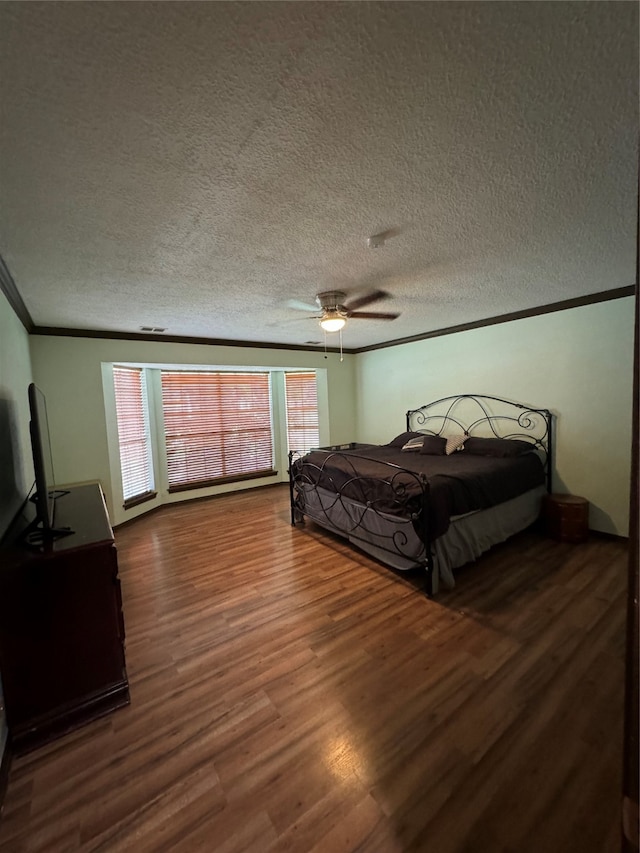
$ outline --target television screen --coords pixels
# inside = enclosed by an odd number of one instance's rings
[[[55,482],[45,396],[35,384],[30,383],[28,391],[31,421],[30,426],[36,489],[34,500],[37,510],[38,519],[44,531],[52,531],[54,524],[55,498]]]

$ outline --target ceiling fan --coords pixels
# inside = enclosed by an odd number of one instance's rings
[[[393,320],[400,316],[399,313],[387,312],[363,311],[357,310],[383,299],[389,298],[389,294],[380,290],[373,291],[363,296],[346,303],[346,293],[334,290],[316,294],[316,306],[295,300],[289,300],[289,306],[297,310],[314,312],[314,318],[319,319],[321,327],[327,332],[337,332],[341,330],[349,319],[364,319]]]

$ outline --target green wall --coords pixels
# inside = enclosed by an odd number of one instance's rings
[[[17,511],[21,502],[31,488],[34,478],[29,431],[29,411],[27,389],[32,379],[32,372],[28,334],[1,291],[0,294],[0,537],[4,532],[6,527]]]
[[[113,525],[153,508],[154,503],[148,503],[127,512],[123,511],[116,482],[117,474],[110,467],[108,426],[114,413],[105,410],[105,396],[103,390],[103,365],[115,362],[142,364],[151,367],[168,365],[224,367],[307,368],[327,370],[327,411],[320,411],[321,418],[328,424],[329,440],[333,442],[351,441],[355,435],[354,379],[355,357],[347,354],[342,363],[336,353],[304,352],[256,348],[241,348],[187,344],[34,335],[30,338],[35,380],[46,396],[52,440],[52,448],[57,484],[73,484],[98,479],[103,484]],[[192,493],[192,497],[219,492],[219,487]],[[165,501],[185,499],[179,495],[164,496]],[[263,486],[264,480],[255,483]]]
[[[467,393],[492,395],[551,410],[555,416],[554,490],[584,496],[590,501],[590,525],[595,530],[627,536],[628,522],[632,396],[633,298],[629,297],[363,353],[357,357],[357,431],[360,441],[385,442],[404,429],[404,412],[444,396]]]
[[[6,299],[0,291],[0,538],[30,491],[34,479],[29,432],[29,413],[27,389],[32,379],[28,334]],[[7,731],[0,688],[0,759],[4,753]]]
[[[335,353],[324,359],[322,353],[180,344],[38,336],[30,337],[34,377],[47,396],[57,479],[64,484],[99,479],[106,489],[114,524],[124,519],[113,501],[102,374],[102,364],[116,361],[133,363],[288,368],[318,368],[327,370],[329,441],[386,441],[404,429],[404,412],[442,396],[460,393],[484,393],[550,409],[555,415],[554,489],[582,495],[590,501],[590,524],[596,531],[627,535],[631,434],[633,313],[633,298],[624,298],[345,357],[343,364]]]

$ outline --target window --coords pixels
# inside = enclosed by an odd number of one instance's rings
[[[275,474],[271,412],[271,390],[269,373],[179,372],[161,371],[161,379],[169,490],[174,491]]]
[[[153,469],[146,398],[146,385],[142,369],[113,366],[113,372],[120,458],[124,503],[124,507],[127,508],[155,496],[153,474]]]
[[[316,376],[315,372],[285,372],[285,389],[288,449],[296,451],[307,452],[310,448],[319,446],[319,430]]]

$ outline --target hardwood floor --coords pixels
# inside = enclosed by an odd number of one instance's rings
[[[607,853],[619,850],[626,545],[592,536],[584,545],[560,544],[526,531],[458,574],[458,587],[429,601],[420,590],[422,578],[395,574],[312,525],[295,529],[289,526],[288,491],[284,485],[166,508],[116,532],[125,614],[131,705],[13,762],[0,830],[0,851],[31,851],[205,851],[209,853],[411,853]]]

